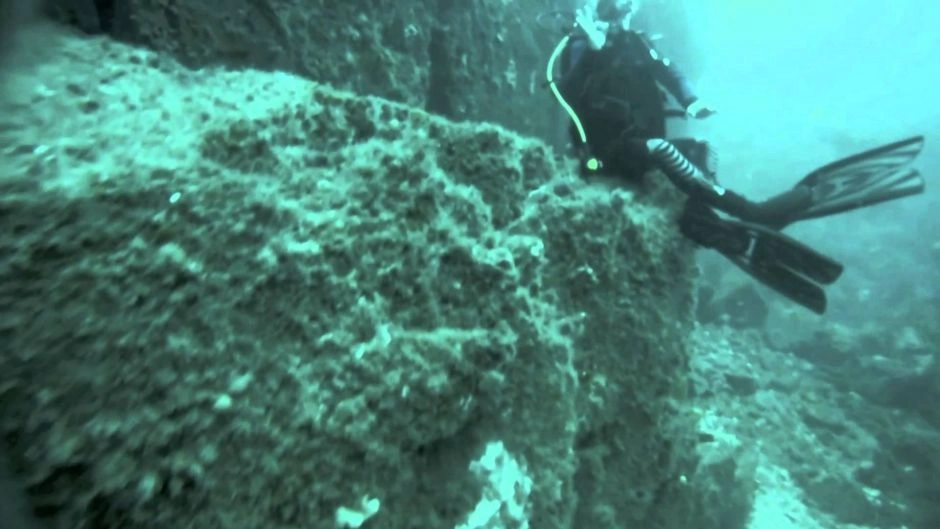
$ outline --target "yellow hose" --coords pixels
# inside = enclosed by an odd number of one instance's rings
[[[567,34],[557,45],[549,59],[546,72],[546,79],[551,90],[556,99],[571,119],[577,129],[581,142],[586,146],[588,146],[586,134],[581,121],[574,110],[564,98],[557,87],[554,76],[555,64],[558,58],[571,38],[571,34]],[[600,168],[600,161],[593,157],[590,157],[585,164],[588,169],[594,171]]]

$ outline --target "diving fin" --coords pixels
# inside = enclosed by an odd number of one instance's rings
[[[725,220],[731,223],[733,228],[747,234],[753,242],[747,252],[741,253],[720,252],[734,264],[760,282],[786,297],[818,314],[825,313],[827,306],[827,298],[822,286],[834,283],[841,275],[844,269],[842,264],[804,244],[780,232],[763,226],[736,221]]]
[[[796,185],[811,188],[813,195],[812,205],[787,219],[786,224],[833,215],[920,193],[925,190],[925,182],[918,170],[906,167],[923,150],[924,136],[915,136],[910,138],[865,151],[828,164],[813,171]]]
[[[702,246],[713,248],[755,279],[793,301],[818,314],[823,314],[827,307],[827,299],[823,286],[834,283],[841,275],[844,269],[842,264],[779,231],[761,225],[720,217],[708,207],[689,203],[680,223],[682,233]]]

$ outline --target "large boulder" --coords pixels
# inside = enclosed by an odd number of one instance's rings
[[[693,312],[691,247],[674,230],[678,199],[656,179],[631,191],[583,181],[545,145],[491,125],[458,124],[402,104],[342,91],[286,73],[185,69],[171,58],[106,40],[48,34],[51,58],[12,76],[0,117],[0,225],[0,426],[14,470],[25,482],[39,514],[102,528],[185,527],[326,527],[363,522],[386,528],[455,527],[494,494],[515,508],[503,526],[550,528],[630,526],[731,529],[745,520],[748,503],[719,485],[734,482],[733,461],[704,467],[695,454],[696,420],[688,411],[688,337]]]

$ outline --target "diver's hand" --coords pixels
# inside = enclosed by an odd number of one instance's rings
[[[602,49],[606,42],[606,33],[608,24],[595,19],[592,12],[587,7],[583,7],[576,11],[575,20],[577,25],[582,28],[590,43],[592,49],[597,50]]]
[[[700,101],[701,100],[697,100],[690,104],[686,109],[687,114],[692,117],[698,119],[703,119],[715,114],[717,111]]]

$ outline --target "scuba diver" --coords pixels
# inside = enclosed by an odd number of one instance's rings
[[[920,135],[850,156],[812,171],[793,188],[762,202],[755,202],[718,184],[711,150],[706,142],[684,138],[666,140],[666,119],[673,116],[705,118],[716,112],[698,98],[688,81],[671,61],[661,55],[644,34],[630,27],[638,2],[623,0],[590,0],[576,13],[572,27],[554,50],[548,64],[547,84],[571,120],[570,133],[579,150],[583,171],[610,174],[629,179],[639,178],[652,169],[659,169],[673,184],[689,196],[679,222],[680,232],[698,245],[718,251],[758,281],[820,315],[826,311],[827,299],[823,286],[834,283],[844,271],[840,263],[779,231],[793,222],[832,215],[923,192],[925,185],[920,172],[907,166],[921,151],[924,139]],[[683,108],[666,109],[669,95]]]

